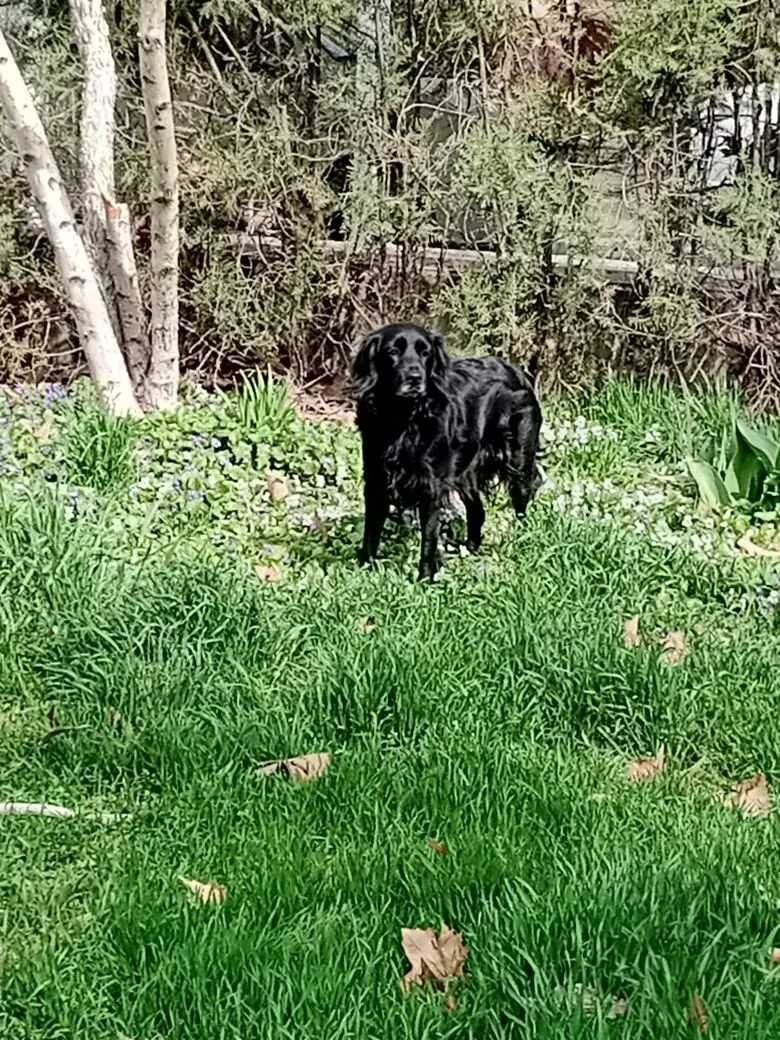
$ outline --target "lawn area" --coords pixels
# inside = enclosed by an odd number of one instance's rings
[[[196,393],[179,413],[133,426],[101,417],[85,391],[20,391],[0,399],[0,801],[51,802],[76,811],[70,819],[0,815],[0,1035],[6,1040],[314,1040],[432,1040],[436,1038],[687,1037],[708,1029],[712,1037],[776,1038],[780,1029],[780,969],[769,956],[780,943],[779,816],[749,817],[723,804],[723,792],[761,770],[772,784],[780,775],[780,598],[777,559],[740,552],[741,536],[770,547],[780,536],[780,524],[700,513],[684,465],[726,421],[735,402],[615,383],[584,401],[547,401],[548,486],[518,527],[500,494],[489,509],[485,551],[474,559],[451,552],[441,581],[427,588],[413,582],[416,534],[396,525],[377,571],[359,570],[353,561],[361,520],[358,441],[350,425],[299,420],[275,390],[226,401]],[[403,995],[401,929],[443,926],[460,931],[470,951],[452,1002],[428,987]],[[334,756],[325,774],[307,784],[257,772],[259,762],[317,752]],[[665,744],[668,765],[651,783],[629,783],[626,766]],[[225,885],[225,903],[203,905],[180,878]],[[668,633],[682,633],[685,659],[669,664],[661,647]],[[624,623],[638,615],[641,646],[625,645]]]

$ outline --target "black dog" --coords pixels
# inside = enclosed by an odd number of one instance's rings
[[[535,371],[527,373],[498,359],[449,359],[442,338],[415,325],[388,325],[370,334],[360,346],[352,367],[357,396],[357,423],[362,436],[365,504],[365,529],[360,558],[363,563],[375,558],[391,500],[402,507],[417,506],[421,525],[420,579],[432,578],[437,568],[437,551],[441,506],[451,491],[457,491],[466,507],[468,547],[475,551],[481,544],[485,511],[479,493],[495,480],[505,481],[517,516],[522,518],[541,480],[536,462],[542,416],[534,385]]]

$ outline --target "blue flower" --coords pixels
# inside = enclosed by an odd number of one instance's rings
[[[53,383],[48,385],[44,393],[43,402],[46,407],[49,407],[58,401],[64,400],[67,396],[67,391],[61,383]]]

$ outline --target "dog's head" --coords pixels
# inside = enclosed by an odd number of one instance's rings
[[[445,350],[443,338],[418,326],[408,325],[387,325],[369,334],[361,344],[353,362],[352,371],[358,399],[373,395],[413,404],[439,391],[449,360]]]

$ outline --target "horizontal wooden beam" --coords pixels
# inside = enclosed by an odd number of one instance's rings
[[[437,281],[447,272],[457,273],[480,266],[490,267],[498,258],[495,251],[486,250],[425,247],[420,274],[428,280]],[[605,257],[578,257],[563,253],[554,253],[552,259],[554,269],[561,273],[584,266],[588,267],[596,278],[613,285],[631,285],[636,278],[640,266],[637,261]],[[240,232],[229,236],[236,244],[241,254],[261,256],[268,251],[278,251],[284,247],[279,237]],[[713,285],[743,281],[742,269],[726,266],[708,267],[700,266],[697,272],[703,281]],[[327,239],[319,242],[324,252],[335,257],[346,257],[352,253],[357,259],[361,254],[352,250],[349,242]],[[388,242],[381,250],[388,262],[398,264],[403,260],[403,247]],[[665,263],[658,273],[673,275],[676,268]],[[775,275],[780,279],[780,270]]]

